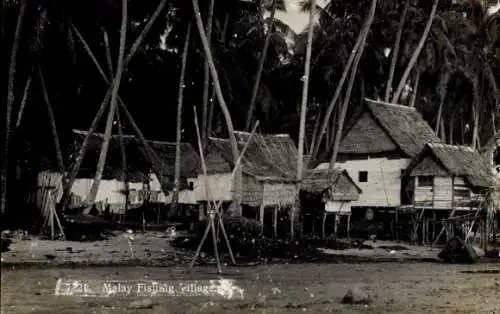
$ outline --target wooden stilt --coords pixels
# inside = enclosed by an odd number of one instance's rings
[[[430,238],[435,239],[436,225],[436,219],[437,219],[436,215],[436,211],[434,209],[432,212],[433,217],[432,220],[432,237]]]
[[[426,220],[424,216],[422,219],[421,225],[422,223],[422,245],[423,245],[427,244],[425,242],[426,236],[425,232],[426,233],[425,227],[426,223]]]
[[[347,219],[347,236],[348,240],[350,237],[350,233],[351,221],[350,223],[351,218],[351,214],[348,214]]]
[[[327,214],[326,210],[323,214],[322,227],[322,238],[325,238],[325,230],[326,218]]]
[[[399,241],[399,211],[396,207],[395,214],[395,235],[396,241]]]
[[[54,219],[54,209],[53,211],[52,206],[48,205],[50,206],[50,216],[49,220],[50,222],[51,236],[51,240],[54,240],[55,236]]]
[[[338,217],[339,217],[335,212],[334,217],[334,234],[336,238],[338,234],[337,235],[338,223]]]
[[[273,218],[273,231],[274,237],[277,237],[278,232],[277,231],[278,213],[279,205],[277,205],[274,207]]]
[[[262,200],[260,205],[259,212],[259,220],[261,224],[263,229],[264,229],[264,212],[265,214],[264,208],[265,210],[264,204],[264,200]]]

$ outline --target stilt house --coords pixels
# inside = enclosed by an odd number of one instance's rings
[[[334,217],[333,230],[337,235],[337,227],[342,217],[345,218],[343,223],[345,224],[347,233],[349,232],[351,213],[351,203],[359,199],[360,194],[362,191],[352,179],[346,170],[336,169],[316,169],[306,171],[304,178],[301,184],[301,203],[303,210],[304,224],[305,228],[312,227],[310,231],[313,233],[317,230],[317,222],[321,222],[322,235],[325,236],[326,221],[329,214]]]
[[[252,139],[242,159],[241,164],[243,176],[243,193],[242,198],[243,214],[252,218],[258,217],[263,223],[265,214],[265,208],[280,208],[294,206],[296,193],[296,166],[297,150],[295,144],[289,135],[280,134],[268,135],[254,134]],[[210,138],[206,153],[207,175],[207,180],[209,188],[209,200],[228,202],[234,201],[234,180],[230,180],[234,166],[230,143],[228,139]],[[204,174],[200,173],[196,190],[197,201],[207,202],[205,191]],[[235,132],[238,142],[240,152],[251,134],[243,132]]]
[[[431,143],[425,146],[420,154],[414,158],[407,170],[411,181],[408,187],[412,200],[412,204],[417,208],[426,208],[436,210],[449,210],[466,211],[475,210],[484,200],[485,195],[493,186],[491,170],[477,150],[467,146],[461,146]]]
[[[395,208],[403,204],[409,204],[410,200],[405,193],[407,182],[406,178],[402,175],[414,156],[416,156],[428,142],[440,142],[440,140],[420,114],[415,108],[366,99],[361,108],[346,125],[346,129],[341,142],[336,166],[346,170],[363,192],[357,200],[352,202],[352,207],[363,208]],[[320,164],[319,169],[325,166]]]
[[[123,167],[121,140],[119,136],[113,136],[110,141],[104,172],[96,197],[96,205],[102,207],[109,203],[112,212],[119,213],[123,212],[126,207],[130,208],[139,206],[146,201],[153,203],[169,203],[172,195],[175,157],[175,143],[147,141],[160,160],[155,160],[151,162],[139,140],[135,136],[124,135],[123,140],[126,168]],[[93,134],[89,140],[89,144],[76,179],[71,189],[72,199],[72,207],[81,207],[90,190],[93,183],[103,138],[103,134]],[[183,142],[181,149],[181,191],[179,195],[179,203],[195,204],[194,189],[199,163],[199,159],[191,145]],[[50,189],[57,189],[56,201],[62,197],[61,174],[51,170],[40,172],[38,179],[39,190]],[[87,132],[78,130],[73,130],[74,143],[69,156],[70,161],[74,159]]]
[[[413,223],[411,239],[425,244],[430,243],[436,243],[441,240],[444,230],[446,235],[446,240],[461,233],[466,238],[473,225],[481,210],[485,208],[485,199],[493,189],[493,180],[490,167],[476,149],[466,146],[460,146],[435,143],[428,143],[414,159],[407,170],[410,181],[407,190],[412,200],[411,207],[414,211]]]

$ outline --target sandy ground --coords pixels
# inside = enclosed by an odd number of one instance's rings
[[[169,247],[167,235],[161,233],[133,234],[129,245],[129,234],[118,233],[113,237],[99,242],[73,242],[41,240],[35,237],[14,240],[9,252],[2,253],[1,292],[1,314],[20,313],[237,313],[484,313],[500,313],[500,264],[448,265],[437,263],[410,263],[410,261],[435,259],[439,250],[405,245],[383,242],[366,242],[375,249],[323,250],[329,254],[339,256],[340,263],[330,264],[280,264],[225,268],[222,277],[236,280],[236,285],[245,289],[245,298],[241,301],[223,301],[202,297],[153,297],[149,298],[129,296],[105,298],[54,296],[54,289],[58,278],[89,280],[95,279],[138,280],[146,278],[156,280],[219,279],[214,266],[196,268],[194,273],[186,274],[192,252],[188,253]],[[341,305],[340,300],[349,288],[361,288],[374,302],[368,305]],[[150,309],[132,309],[132,304],[138,300],[152,304]],[[342,255],[362,259],[365,263],[342,263]],[[380,262],[368,264],[366,258]],[[25,265],[11,266],[17,262]],[[81,267],[69,267],[76,264]]]
[[[110,268],[98,267],[82,269],[2,269],[1,280],[1,303],[2,313],[167,313],[355,313],[495,313],[500,311],[500,266],[491,264],[464,265],[379,263],[363,264],[304,264],[274,265],[224,269],[223,277],[235,279],[237,285],[245,290],[244,301],[214,301],[207,297],[152,297],[145,300],[153,304],[151,309],[130,309],[136,297],[93,298],[62,296],[54,296],[55,285],[58,277],[89,280],[98,279],[138,280],[147,277],[157,280],[204,279],[218,279],[214,267],[196,268],[194,273],[186,274],[187,267],[162,268],[158,267],[116,267]],[[347,290],[352,287],[359,288],[374,300],[371,305],[343,305],[339,302]]]
[[[2,253],[2,263],[45,264],[59,265],[64,264],[88,264],[95,265],[139,263],[144,266],[171,266],[184,262],[192,257],[193,253],[171,247],[169,243],[169,237],[165,233],[159,232],[136,233],[132,234],[118,232],[113,236],[101,241],[89,242],[56,241],[44,240],[34,236],[30,236],[15,240],[9,247],[10,251]],[[367,241],[363,243],[371,246],[375,249],[356,249],[339,250],[321,249],[325,253],[339,257],[348,257],[389,261],[426,261],[437,259],[438,249],[381,241],[374,242]]]

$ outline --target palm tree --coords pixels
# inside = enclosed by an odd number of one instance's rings
[[[177,207],[180,189],[181,154],[182,126],[183,95],[184,93],[184,83],[186,71],[186,67],[191,31],[191,21],[188,25],[186,34],[185,39],[185,43],[183,49],[181,65],[181,72],[179,82],[178,103],[177,110],[176,133],[176,147],[175,154],[174,177],[174,190],[173,194],[172,203],[175,207]]]
[[[304,70],[303,82],[302,99],[300,109],[300,120],[299,129],[298,150],[297,173],[298,188],[297,186],[297,198],[298,208],[300,208],[300,183],[302,179],[303,172],[304,152],[305,125],[306,123],[306,115],[308,100],[308,91],[310,72],[311,53],[312,49],[313,34],[316,4],[316,0],[312,0],[311,11],[310,9],[309,20],[308,37]],[[291,236],[293,239],[294,233],[294,211],[292,208],[291,215]]]
[[[266,58],[268,49],[270,44],[272,34],[274,33],[275,15],[277,8],[281,11],[286,11],[286,7],[283,0],[272,0],[270,10],[271,14],[269,19],[267,32],[266,35],[264,45],[260,54],[258,69],[256,74],[255,81],[252,91],[250,102],[248,109],[247,117],[246,121],[245,130],[250,130],[253,117],[253,113],[255,109],[255,103],[260,85],[260,81]]]
[[[401,96],[402,91],[406,84],[411,71],[417,62],[418,58],[428,36],[435,17],[438,4],[439,4],[439,0],[434,0],[430,15],[418,45],[414,51],[412,56],[405,70],[395,91],[392,98],[391,103],[397,103]]]
[[[362,30],[361,31],[362,36],[363,36],[352,67],[349,81],[346,93],[344,97],[344,102],[339,115],[338,128],[336,132],[332,156],[330,162],[330,168],[333,169],[334,168],[338,153],[344,125],[345,118],[350,101],[350,97],[356,76],[359,63],[361,59],[369,32],[374,18],[377,5],[377,0],[372,0],[369,12]]]
[[[405,19],[410,5],[410,0],[406,0],[400,20],[398,30],[392,51],[391,52],[391,60],[389,72],[389,77],[387,83],[384,100],[385,102],[389,102],[390,94],[391,92],[393,79],[399,52]]]
[[[19,48],[25,13],[26,12],[27,2],[22,0],[20,2],[20,7],[13,41],[9,71],[6,108],[5,121],[6,122],[3,143],[3,155],[4,159],[1,171],[0,194],[0,214],[2,215],[5,213],[7,204],[7,182],[8,170],[9,148],[9,144],[11,128],[12,111],[15,99],[14,91],[15,85],[15,80],[17,57]]]
[[[208,116],[209,112],[208,108],[209,96],[210,78],[209,65],[206,57],[205,56],[204,69],[203,97],[202,118],[202,123],[201,132],[202,142],[205,147],[206,143],[208,129]],[[215,0],[210,0],[209,9],[207,20],[206,30],[207,36],[207,41],[211,44],[211,37],[213,25],[213,21],[214,9]]]

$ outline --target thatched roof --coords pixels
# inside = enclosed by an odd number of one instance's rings
[[[461,146],[436,143],[428,143],[407,170],[410,170],[410,175],[414,175],[412,169],[422,160],[429,155],[443,168],[447,171],[449,175],[458,176],[463,176],[469,183],[472,187],[489,188],[492,186],[492,176],[490,167],[480,155],[478,151],[468,146]],[[434,173],[429,173],[429,175],[434,175]]]
[[[415,108],[368,99],[365,99],[365,104],[360,112],[356,114],[352,121],[348,121],[340,152],[341,153],[359,154],[388,151],[399,148],[402,152],[411,157],[415,156],[419,153],[426,143],[433,142],[437,143],[441,142],[432,129],[419,112]],[[354,132],[356,128],[364,127],[355,124],[367,113],[375,121],[376,125],[384,131],[384,134],[379,134],[376,139],[369,137],[374,133],[369,130],[358,130],[358,136],[364,139],[356,140],[349,136],[349,132]],[[382,141],[379,137],[384,137],[388,141]],[[383,146],[377,150],[377,143]],[[357,142],[353,146],[348,142]]]
[[[241,162],[242,170],[244,174],[254,177],[258,180],[265,181],[294,182],[296,176],[297,150],[293,141],[289,135],[281,134],[266,135],[254,134],[252,139]],[[209,173],[220,173],[231,172],[233,168],[233,158],[229,140],[217,138],[210,138],[210,143],[208,150],[207,166]],[[238,143],[240,153],[251,133],[237,131],[235,133]],[[212,158],[211,153],[220,155],[223,158]]]
[[[313,170],[307,170],[301,184],[301,190],[313,194],[320,194],[329,191],[332,200],[341,201],[353,201],[358,199],[359,195],[362,191],[356,184],[349,175],[346,170],[336,169],[315,169]]]
[[[155,141],[147,141],[160,160],[154,163],[161,163],[161,166],[151,164],[139,139],[134,136],[124,134],[123,139],[126,154],[127,172],[127,180],[132,181],[142,182],[149,172],[151,168],[161,169],[161,177],[174,177],[175,152],[176,143]],[[104,176],[106,178],[122,179],[122,160],[120,138],[118,135],[113,135],[110,141],[107,158]],[[91,136],[89,142],[89,148],[85,155],[82,165],[82,170],[79,175],[81,177],[93,177],[97,163],[103,139],[103,134],[96,133]],[[199,159],[193,147],[188,143],[181,143],[181,177],[187,178],[196,176],[199,165]],[[75,148],[79,148],[87,132],[79,130],[73,130],[75,141]]]
[[[499,133],[495,135],[484,145],[484,146],[479,149],[481,150],[479,150],[481,154],[493,152],[496,147],[500,146],[500,133]]]

